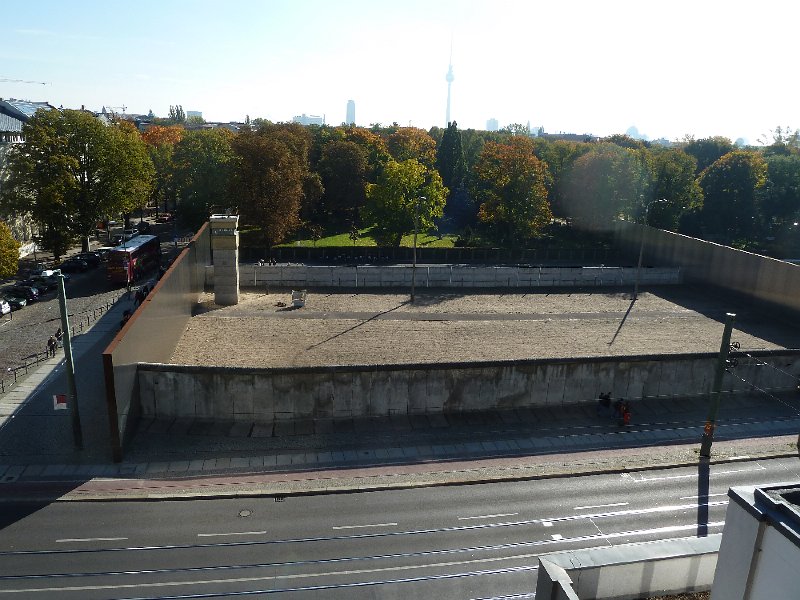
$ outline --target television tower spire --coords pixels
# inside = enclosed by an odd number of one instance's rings
[[[453,69],[452,64],[452,41],[451,46],[449,66],[448,71],[446,75],[446,80],[448,84],[447,100],[446,115],[446,123],[449,127],[451,120],[451,112],[450,108],[451,102],[451,85],[454,79]]]

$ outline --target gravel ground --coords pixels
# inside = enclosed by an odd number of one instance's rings
[[[177,364],[259,367],[425,363],[562,357],[707,352],[718,352],[725,311],[739,312],[733,338],[744,349],[774,349],[795,346],[798,331],[748,310],[683,287],[666,287],[643,292],[633,304],[629,292],[552,291],[523,294],[483,294],[421,293],[413,306],[405,294],[309,293],[305,308],[290,311],[290,296],[287,292],[270,294],[244,293],[238,306],[216,307],[210,294],[203,298],[200,312],[190,322],[170,361]]]

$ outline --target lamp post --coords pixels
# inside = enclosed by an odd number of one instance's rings
[[[64,283],[64,276],[60,270],[57,271],[58,283],[58,295],[61,320],[61,324],[63,335],[63,344],[65,355],[65,363],[70,403],[71,420],[73,433],[73,439],[76,449],[83,450],[83,438],[79,410],[77,390],[75,376],[74,362],[72,352],[70,327]]]
[[[421,196],[416,200],[414,210],[414,229],[413,240],[412,263],[411,289],[410,298],[410,302],[413,304],[415,300],[415,283],[416,265],[417,261],[416,259],[417,239],[419,215],[419,202],[428,200],[425,196]]]
[[[637,300],[639,288],[641,271],[643,258],[644,241],[645,239],[647,223],[647,219],[650,207],[655,203],[663,203],[668,201],[665,199],[660,199],[656,200],[652,200],[645,205],[645,211],[643,223],[644,226],[641,231],[641,237],[640,248],[636,273],[633,300]]]

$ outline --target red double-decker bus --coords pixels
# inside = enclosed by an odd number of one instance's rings
[[[159,237],[151,235],[137,235],[109,252],[106,270],[108,280],[113,283],[131,284],[147,273],[158,268],[160,264],[161,255]]]

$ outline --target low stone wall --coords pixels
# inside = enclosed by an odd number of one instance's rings
[[[645,397],[683,398],[706,395],[711,386],[717,355],[707,354],[526,360],[470,363],[391,365],[265,369],[181,366],[166,364],[139,364],[138,385],[143,415],[161,418],[170,417],[269,422],[282,420],[441,413],[563,405],[596,401],[599,391],[610,391],[612,396],[634,400]],[[800,370],[800,351],[794,350],[752,352],[752,358],[741,358],[734,375],[725,374],[722,390],[728,393],[751,391],[753,387],[774,392],[794,390]]]
[[[415,284],[420,288],[505,288],[613,286],[634,285],[637,271],[636,267],[551,267],[440,265],[423,265],[416,268]],[[266,265],[240,264],[240,287],[259,287],[270,286],[303,288],[307,287],[390,288],[411,286],[412,265],[358,266]],[[682,282],[680,269],[671,267],[642,268],[640,283],[644,285],[678,284]],[[209,271],[206,278],[213,278],[213,272]]]

